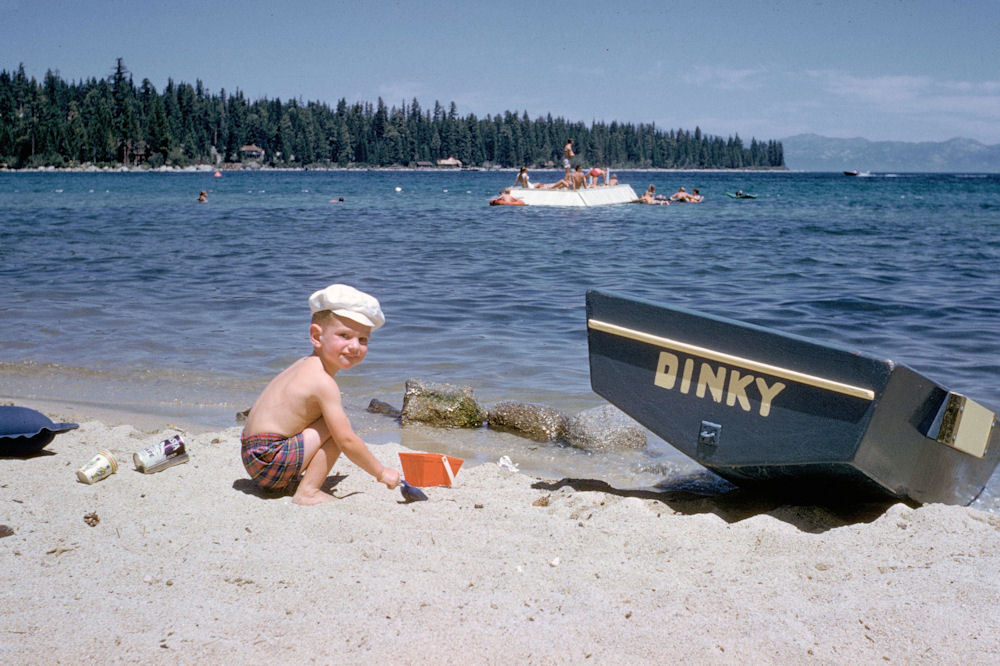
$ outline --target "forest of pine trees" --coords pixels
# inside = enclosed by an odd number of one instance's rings
[[[278,167],[372,167],[411,166],[453,156],[467,166],[542,167],[560,163],[563,144],[572,137],[575,151],[590,165],[606,165],[616,168],[784,168],[782,143],[752,139],[747,147],[738,136],[726,138],[702,134],[701,129],[664,131],[651,124],[573,122],[549,115],[531,120],[526,111],[519,115],[509,111],[479,120],[474,114],[460,116],[453,101],[446,110],[436,101],[433,110],[423,110],[417,100],[388,108],[380,97],[376,104],[339,101],[333,109],[325,103],[261,99],[250,102],[240,91],[211,93],[201,85],[169,82],[161,93],[145,78],[138,87],[120,58],[107,78],[68,83],[50,69],[41,83],[25,75],[23,64],[13,73],[0,69],[0,165],[8,168],[67,167],[85,165],[178,166],[240,162],[242,146],[252,145],[263,149],[263,164]]]

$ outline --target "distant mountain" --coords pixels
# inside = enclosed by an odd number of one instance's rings
[[[1000,172],[1000,145],[988,146],[970,139],[957,138],[942,142],[918,142],[872,141],[862,138],[839,139],[810,134],[801,134],[779,140],[782,144],[786,166],[791,170],[836,172],[850,170],[881,172]]]

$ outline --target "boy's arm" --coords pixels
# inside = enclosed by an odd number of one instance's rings
[[[318,396],[322,411],[323,417],[332,439],[349,460],[387,486],[394,488],[399,482],[398,472],[381,464],[370,451],[365,443],[354,432],[343,408],[339,389],[331,378],[328,382],[324,382]]]

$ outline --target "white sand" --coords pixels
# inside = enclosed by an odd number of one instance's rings
[[[746,500],[627,492],[540,480],[488,464],[460,469],[455,489],[428,488],[429,502],[408,504],[343,459],[334,469],[336,501],[315,508],[298,507],[286,496],[271,499],[255,490],[238,461],[238,429],[186,436],[191,462],[147,476],[133,470],[130,453],[171,435],[90,421],[61,436],[32,460],[0,459],[0,522],[15,533],[0,539],[0,663],[456,663],[641,663],[667,659],[698,663],[883,663],[982,664],[1000,661],[1000,515],[934,504],[917,509],[896,505],[836,512],[814,507],[747,504]],[[89,487],[76,481],[75,470],[102,447],[122,456],[120,473]],[[398,445],[373,447],[379,459],[397,466]],[[81,420],[78,414],[48,414],[55,420]],[[93,527],[83,517],[93,512],[100,518]]]

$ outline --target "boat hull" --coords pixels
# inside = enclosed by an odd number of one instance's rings
[[[736,484],[848,500],[858,498],[859,491],[925,502],[968,504],[981,492],[1000,460],[1000,429],[995,413],[900,364],[780,332],[688,310],[592,291],[587,294],[588,337],[592,388],[687,456]]]
[[[555,190],[549,189],[528,189],[519,187],[511,189],[511,196],[524,201],[525,205],[532,206],[587,207],[630,203],[638,198],[631,186],[624,184],[604,186],[576,190],[564,189]]]

